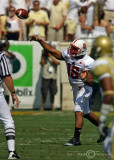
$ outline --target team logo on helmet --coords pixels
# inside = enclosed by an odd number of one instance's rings
[[[86,49],[86,45],[87,44],[83,43],[83,48]]]

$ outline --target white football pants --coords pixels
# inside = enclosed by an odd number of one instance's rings
[[[88,114],[90,112],[89,105],[89,99],[92,93],[92,87],[86,86],[82,87],[79,87],[75,89],[73,87],[73,91],[74,105],[74,112],[75,112],[79,111],[83,113],[83,115]]]
[[[13,119],[10,112],[9,108],[4,97],[3,92],[3,88],[0,87],[0,121],[1,121],[4,128],[4,129],[11,128],[9,127],[14,128],[15,128]]]

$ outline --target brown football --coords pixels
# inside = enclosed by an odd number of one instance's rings
[[[23,19],[27,19],[29,15],[27,10],[23,9],[24,8],[20,8],[16,10],[15,14],[16,14],[18,18]]]

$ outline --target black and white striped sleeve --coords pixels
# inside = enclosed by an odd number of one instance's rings
[[[6,56],[4,54],[1,56],[1,61],[0,62],[1,70],[0,68],[1,72],[1,77],[10,76],[11,76],[11,73],[10,73],[7,61]]]

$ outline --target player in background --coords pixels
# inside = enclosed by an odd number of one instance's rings
[[[69,80],[69,82],[72,87],[74,98],[74,104],[75,122],[75,126],[74,137],[67,143],[63,145],[69,146],[74,145],[81,145],[80,136],[83,124],[83,117],[86,118],[95,125],[98,126],[99,124],[99,120],[97,116],[89,110],[89,97],[91,96],[92,92],[92,86],[91,88],[92,81],[91,79],[86,81],[86,84],[81,79],[80,74],[84,69],[88,71],[90,70],[92,65],[93,65],[94,61],[90,56],[86,55],[86,45],[85,41],[81,40],[75,40],[70,44],[69,48],[66,49],[62,52],[59,51],[54,48],[37,36],[31,36],[30,40],[32,41],[36,41],[40,43],[42,47],[59,60],[63,60],[67,63],[66,64]],[[100,136],[99,142],[101,142],[103,139],[102,140]],[[91,78],[91,74],[89,71],[88,73]]]
[[[99,117],[100,123],[98,127],[98,128],[101,135],[105,136],[107,129],[106,125],[108,113],[109,113],[113,105],[114,108],[114,60],[112,52],[112,46],[113,46],[110,38],[106,36],[99,36],[101,37],[97,37],[93,42],[92,48],[91,55],[92,58],[96,59],[96,60],[91,70],[93,74],[93,76],[97,78],[99,81],[101,85],[103,92],[103,101],[102,105],[100,119]],[[108,135],[104,142],[104,150],[107,154],[109,159],[114,160],[114,122],[112,122],[111,127],[112,125],[111,129],[108,129]],[[82,76],[83,79],[87,72],[85,72]]]
[[[18,108],[19,104],[19,101],[17,96],[15,90],[13,83],[13,81],[9,70],[8,65],[6,58],[4,54],[3,48],[3,44],[1,42],[0,44],[0,121],[1,121],[5,131],[5,135],[6,137],[7,143],[9,154],[8,159],[20,159],[20,156],[16,153],[15,148],[15,127],[13,119],[11,115],[10,111],[3,94],[3,89],[1,85],[2,83],[2,81],[4,81],[10,92],[12,97],[13,105],[15,102],[15,104]]]

